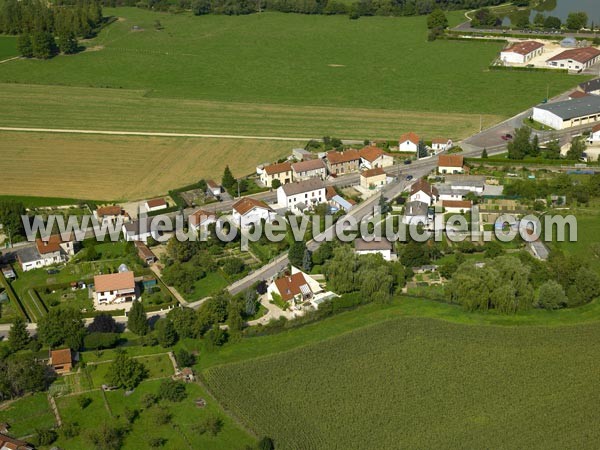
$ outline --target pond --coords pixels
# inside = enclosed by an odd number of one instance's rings
[[[590,22],[594,22],[596,26],[600,25],[600,0],[546,0],[533,7],[530,13],[530,20],[531,22],[537,13],[541,13],[547,16],[555,16],[560,18],[564,24],[570,12],[587,12]],[[511,24],[511,17],[505,17],[502,24],[507,26]],[[515,15],[510,14],[514,20]]]

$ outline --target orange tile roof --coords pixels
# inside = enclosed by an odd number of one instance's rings
[[[420,138],[417,134],[413,132],[403,134],[400,138],[399,141],[401,143],[408,141],[413,142],[416,146],[420,142]]]
[[[504,52],[511,52],[516,53],[522,55],[527,55],[534,51],[544,47],[544,44],[534,41],[525,41],[523,42],[518,42],[507,48],[501,51]]]
[[[114,206],[107,206],[98,208],[96,211],[98,217],[109,216],[117,216],[122,214],[122,207],[117,205],[112,205]]]
[[[579,91],[575,91],[570,94],[569,93],[569,98],[573,99],[587,97],[589,94]]]
[[[276,280],[275,279],[275,284],[283,300],[287,301],[291,299],[295,296],[301,293],[301,286],[308,285],[302,272],[299,272],[295,274],[290,276],[285,276]]]
[[[600,55],[600,50],[593,47],[586,47],[582,48],[578,48],[567,50],[547,60],[550,61],[556,61],[572,59],[573,60],[582,63],[586,63],[592,60]]]
[[[439,138],[435,138],[432,140],[432,144],[447,144],[449,140],[450,139]]]
[[[34,449],[34,447],[24,441],[18,440],[4,434],[0,434],[0,449],[17,450],[21,450]]]
[[[421,178],[422,179],[417,180],[411,187],[411,192],[410,190],[411,195],[413,195],[418,192],[421,191],[425,193],[430,196],[432,196],[437,193],[437,189],[432,187],[426,180]]]
[[[597,125],[596,125],[592,128],[592,132],[595,133],[599,131],[600,131],[600,124]]]
[[[370,146],[362,149],[359,152],[360,157],[370,162],[372,162],[383,155],[384,155],[384,151],[379,148],[374,146]]]
[[[52,365],[57,365],[72,364],[72,354],[70,348],[54,350],[51,351],[51,359]]]
[[[438,162],[438,167],[457,167],[462,168],[464,163],[464,157],[461,155],[440,155]]]
[[[123,272],[111,274],[98,275],[94,277],[94,288],[96,292],[100,292],[115,291],[135,288],[134,273],[129,271],[127,272]]]
[[[199,209],[191,214],[189,217],[189,223],[192,225],[196,226],[211,218],[215,218],[216,220],[216,214],[202,209]]]
[[[36,239],[36,246],[38,251],[41,255],[49,253],[60,252],[60,244],[65,242],[69,242],[72,240],[72,236],[69,236],[67,240],[62,239],[61,235],[57,234],[58,235],[52,235],[46,240],[40,238]]]
[[[326,199],[329,200],[333,197],[337,195],[338,195],[334,187],[332,186],[327,186],[326,189]]]
[[[352,149],[341,152],[331,151],[327,153],[327,159],[330,164],[337,164],[349,162],[359,160],[360,156],[358,151],[353,149]]]
[[[292,169],[296,172],[303,172],[321,169],[325,169],[326,166],[322,159],[318,159],[306,160],[295,163],[291,165]]]
[[[284,163],[278,163],[269,165],[264,168],[265,172],[269,175],[271,175],[279,173],[291,171],[291,163],[287,162],[282,162]]]
[[[443,207],[457,208],[461,208],[468,209],[472,207],[472,201],[468,200],[443,200],[442,203]]]
[[[147,205],[149,208],[153,208],[161,206],[165,206],[167,205],[166,201],[162,198],[155,198],[157,199],[153,199],[146,201]]]
[[[255,208],[262,208],[272,210],[267,204],[261,201],[253,199],[254,198],[244,197],[238,201],[233,205],[233,209],[241,215],[244,215],[250,211]]]
[[[384,175],[386,174],[383,168],[379,167],[367,170],[361,172],[361,177],[368,178],[376,176]]]

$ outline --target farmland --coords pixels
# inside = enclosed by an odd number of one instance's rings
[[[579,448],[592,448],[600,437],[594,424],[598,421],[597,403],[600,399],[592,381],[599,368],[596,362],[599,350],[600,324],[565,327],[509,327],[460,325],[420,318],[401,318],[364,328],[315,344],[245,362],[215,367],[205,373],[208,384],[223,404],[257,432],[273,436],[279,448],[354,448],[367,445],[379,448],[412,448],[457,446],[476,448],[487,447],[567,447],[574,444]]]
[[[229,164],[234,174],[241,176],[252,172],[256,164],[288,154],[294,143],[270,141],[244,141],[225,139],[208,139],[49,134],[37,133],[0,132],[0,154],[4,155],[0,160],[0,193],[16,195],[39,195],[74,198],[88,198],[100,200],[140,199],[164,193],[172,188],[196,182],[202,178],[219,178],[225,165]],[[54,182],[58,174],[57,161],[65,161],[60,166],[60,182]]]
[[[486,125],[511,115],[541,100],[549,83],[552,94],[563,91],[580,80],[561,74],[488,71],[487,67],[502,46],[498,43],[446,41],[427,43],[424,17],[398,18],[374,17],[351,21],[346,17],[333,17],[270,13],[233,17],[160,14],[132,8],[106,9],[105,14],[120,18],[86,44],[88,51],[74,56],[61,56],[49,61],[17,60],[0,67],[0,82],[23,84],[19,86],[4,84],[0,86],[0,99],[10,107],[2,111],[0,121],[3,125],[170,131],[185,130],[191,132],[298,136],[317,137],[328,134],[359,138],[372,137],[393,138],[407,129],[459,138],[478,129],[481,113]],[[454,129],[446,120],[455,113],[462,125]],[[381,113],[388,124],[371,127]],[[451,13],[451,21],[456,22],[462,18],[461,12]],[[37,90],[32,84],[61,86],[50,91],[42,85]],[[354,125],[365,115],[367,123],[358,128]],[[155,20],[160,20],[163,30],[154,29]],[[19,99],[19,106],[11,106],[10,98]],[[89,98],[90,102],[81,102],[81,96]]]

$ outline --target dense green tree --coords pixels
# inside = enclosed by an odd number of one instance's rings
[[[227,316],[227,309],[231,296],[226,293],[221,293],[204,302],[198,311],[196,325],[197,335],[202,335],[215,324],[223,323]]]
[[[184,400],[187,396],[185,383],[176,380],[168,379],[161,382],[158,392],[158,398],[172,402],[180,402]]]
[[[566,27],[570,30],[578,31],[583,28],[587,27],[588,21],[588,15],[584,12],[574,12],[569,14],[566,23]]]
[[[553,140],[546,144],[546,149],[544,153],[544,157],[547,159],[560,159],[561,153],[561,149],[560,142],[557,140]]]
[[[100,313],[93,317],[93,322],[89,324],[87,328],[88,332],[91,333],[95,332],[98,333],[119,333],[120,329],[113,316],[108,313]]]
[[[16,354],[0,360],[0,401],[2,401],[21,396],[25,394],[45,390],[51,383],[54,377],[49,368],[45,363],[36,359],[33,355],[27,354]]]
[[[37,444],[41,446],[48,446],[55,442],[58,437],[58,435],[56,431],[52,429],[36,429],[36,436]]]
[[[302,267],[303,262],[305,253],[307,249],[305,241],[294,241],[291,245],[288,251],[288,258],[291,265],[295,267]]]
[[[542,284],[539,289],[537,304],[540,308],[549,309],[549,310],[562,308],[569,302],[563,288],[559,283],[553,280],[549,280]]]
[[[35,58],[44,59],[49,59],[57,53],[58,49],[53,35],[49,32],[38,31],[32,34],[32,53]]]
[[[231,171],[228,165],[224,168],[224,172],[222,178],[222,185],[225,189],[229,189],[233,187],[236,183],[236,180]]]
[[[172,322],[177,334],[180,338],[189,338],[196,337],[196,322],[197,320],[196,313],[193,309],[184,307],[173,308],[168,314],[168,317]]]
[[[85,333],[83,318],[80,311],[73,308],[63,308],[59,309],[51,309],[46,315],[39,319],[37,331],[39,339],[44,343],[52,348],[54,348],[62,345],[66,345],[73,350],[79,350],[82,346]]]
[[[586,145],[585,140],[583,136],[577,136],[572,139],[570,147],[566,155],[566,159],[574,161],[578,161],[582,158],[584,153],[586,149]]]
[[[174,326],[170,319],[166,318],[161,318],[156,322],[155,327],[156,335],[158,342],[163,348],[167,348],[173,346],[177,341],[177,334]]]
[[[0,222],[3,226],[3,230],[10,240],[16,235],[24,236],[25,234],[22,216],[26,216],[26,211],[24,205],[20,202],[8,200],[9,201],[4,201],[0,200]]]
[[[250,317],[257,313],[257,303],[258,295],[255,289],[247,289],[244,296],[245,302],[245,308],[244,312],[246,317]]]
[[[186,350],[182,348],[175,351],[175,358],[178,366],[182,368],[186,367],[190,367],[194,365],[196,361],[196,359],[194,355]]]
[[[274,189],[278,189],[281,185],[281,181],[278,179],[273,179],[272,182],[271,187]]]
[[[131,332],[140,336],[146,335],[148,331],[148,322],[144,306],[140,301],[135,300],[128,314],[128,318],[127,327]]]
[[[229,257],[231,258],[226,258],[223,262],[222,270],[228,275],[235,275],[243,272],[246,266],[244,262],[241,258],[235,257]]]
[[[268,437],[262,437],[259,441],[257,446],[258,450],[273,450],[276,448],[272,439]]]
[[[531,133],[531,128],[524,126],[515,130],[514,136],[513,140],[508,143],[508,158],[513,159],[520,160],[527,156],[532,154]]]
[[[448,27],[448,21],[446,16],[442,9],[436,8],[429,15],[427,19],[427,25],[428,29],[444,29]]]
[[[193,0],[191,7],[193,14],[198,15],[202,15],[209,14],[211,11],[211,4],[210,0]]]
[[[549,29],[554,29],[559,30],[562,26],[562,22],[560,18],[553,16],[549,16],[545,19],[544,24],[544,28]]]
[[[578,269],[572,284],[567,291],[568,295],[568,302],[569,306],[578,306],[588,303],[592,300],[600,295],[600,276],[594,271],[586,267],[582,267]]]
[[[65,54],[75,54],[78,50],[78,42],[75,33],[72,31],[63,31],[58,36],[58,47],[61,52]]]
[[[543,13],[539,13],[539,12],[534,16],[533,23],[536,27],[538,27],[543,28],[545,25],[545,21],[546,19]]]
[[[27,326],[24,319],[18,315],[14,320],[10,328],[8,335],[8,341],[9,347],[12,352],[16,352],[23,349],[27,347],[30,341],[30,336],[27,330]]]
[[[17,39],[17,50],[21,56],[29,58],[33,57],[33,51],[31,35],[29,33],[25,33],[20,35]]]
[[[482,152],[481,157],[483,159],[487,159],[488,157],[488,153],[486,148],[484,148]]]
[[[87,438],[92,447],[96,450],[119,450],[122,446],[125,434],[124,430],[118,426],[104,422],[100,425],[95,427],[87,432]]]
[[[207,332],[205,337],[206,341],[206,346],[209,351],[223,345],[227,342],[227,332],[220,328],[219,324],[214,324],[212,328]]]
[[[118,351],[115,358],[111,364],[107,374],[107,382],[112,386],[129,390],[134,389],[143,379],[147,377],[147,370],[142,363],[128,356],[126,352],[122,351]]]

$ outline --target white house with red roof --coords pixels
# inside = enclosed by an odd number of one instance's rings
[[[452,140],[445,138],[435,138],[432,140],[432,144],[431,148],[436,152],[444,151],[450,149],[453,145],[453,144]]]
[[[235,224],[240,228],[249,228],[254,224],[260,223],[263,220],[268,223],[272,222],[276,216],[276,212],[264,202],[248,197],[244,197],[235,203],[232,208],[232,216]]]
[[[502,50],[500,57],[501,61],[506,64],[526,64],[534,58],[543,54],[545,46],[543,43],[532,41],[524,41],[520,42],[517,42]]]
[[[117,304],[130,303],[137,299],[136,285],[133,272],[129,271],[117,272],[119,273],[98,275],[94,277],[94,303],[96,307]]]
[[[308,305],[316,306],[313,302],[316,296],[324,292],[324,290],[317,281],[308,275],[293,266],[290,274],[284,275],[274,280],[267,288],[267,298],[271,300],[278,296],[284,301],[289,303],[292,308],[299,310]]]
[[[404,134],[400,137],[399,142],[399,152],[406,152],[417,153],[418,149],[418,145],[420,141],[420,137],[416,134],[411,132]]]
[[[201,230],[206,230],[210,224],[216,223],[217,219],[216,214],[202,209],[198,209],[191,214],[188,218],[189,228],[197,232]]]
[[[260,174],[260,180],[263,185],[267,187],[272,187],[274,180],[278,180],[281,185],[293,182],[293,177],[292,166],[290,162],[283,162],[264,166]]]
[[[75,255],[78,247],[71,234],[64,237],[58,234],[52,235],[47,238],[40,238],[36,239],[35,246],[30,246],[20,249],[17,253],[17,258],[23,271],[27,271],[52,265],[68,261],[70,257]]]
[[[169,208],[168,207],[168,205],[164,198],[154,198],[156,199],[147,200],[144,205],[147,212],[152,212],[161,210]]]
[[[364,148],[359,151],[359,155],[361,159],[361,166],[366,169],[383,168],[393,166],[394,162],[393,156],[387,154],[381,149],[377,147],[373,146],[369,146]]]
[[[410,202],[422,202],[426,203],[431,206],[437,199],[439,194],[438,193],[437,188],[433,187],[424,179],[418,179],[411,187],[409,199]]]
[[[461,155],[440,155],[438,161],[438,174],[457,174],[464,173],[464,157]]]
[[[600,50],[594,47],[583,47],[566,50],[558,54],[547,60],[547,66],[549,67],[561,69],[567,69],[571,72],[581,72],[593,66],[600,61]]]
[[[277,198],[279,207],[284,208],[293,213],[299,215],[313,210],[316,205],[327,202],[325,183],[321,179],[314,178],[280,186],[277,190]]]

